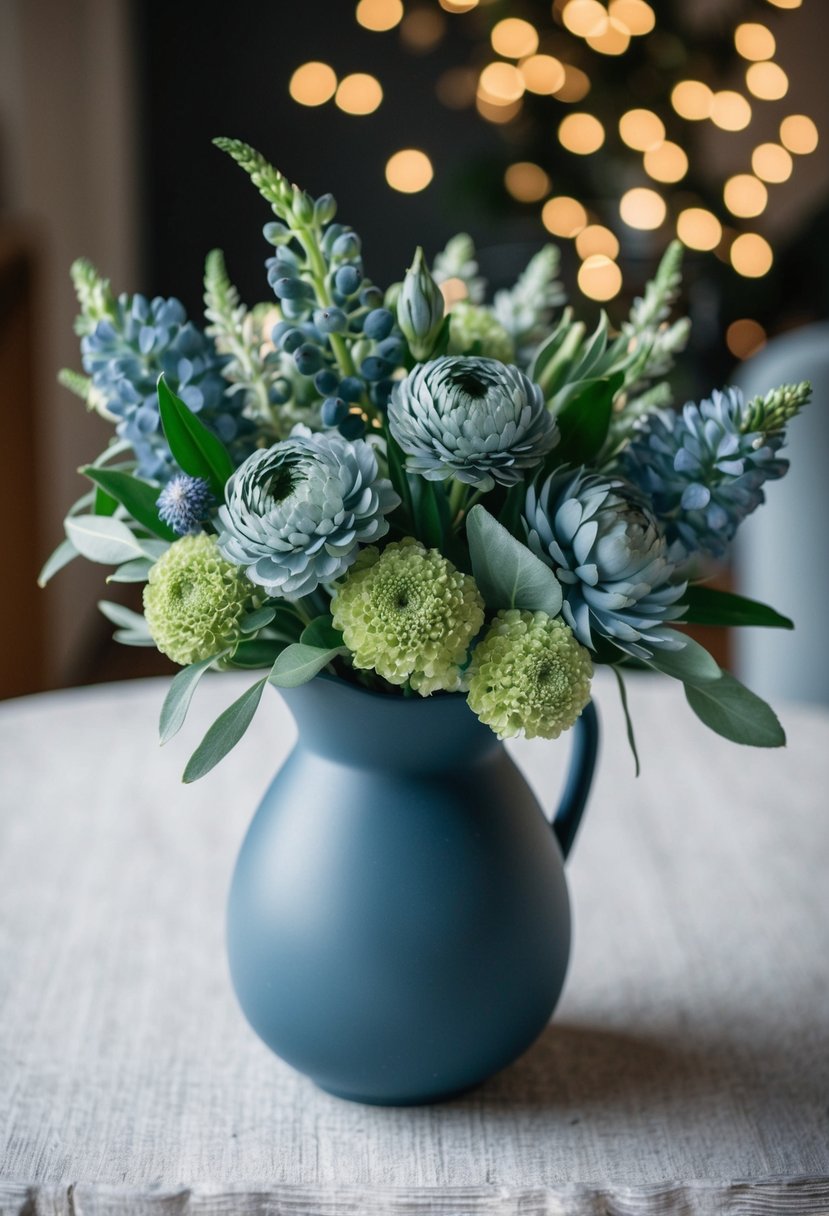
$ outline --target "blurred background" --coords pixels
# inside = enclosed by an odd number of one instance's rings
[[[769,504],[745,525],[734,560],[716,578],[797,618],[797,634],[715,640],[716,652],[762,695],[829,702],[829,659],[818,635],[829,588],[826,554],[829,360],[829,156],[829,9],[824,0],[374,0],[248,1],[234,8],[175,0],[0,0],[0,394],[5,430],[2,488],[4,573],[0,696],[169,670],[156,652],[118,647],[94,604],[105,593],[104,568],[73,562],[40,592],[37,571],[61,537],[64,511],[86,488],[76,469],[103,450],[112,429],[56,383],[59,368],[80,368],[69,265],[83,254],[121,291],[179,297],[198,323],[204,255],[224,248],[230,274],[248,305],[271,297],[262,265],[269,250],[260,233],[269,211],[243,174],[210,145],[213,135],[232,135],[250,142],[311,193],[334,192],[341,217],[362,233],[367,274],[382,285],[400,279],[418,243],[432,257],[456,231],[469,231],[478,243],[482,271],[494,289],[513,279],[535,248],[552,239],[562,250],[562,275],[576,310],[594,319],[600,306],[620,320],[674,235],[687,246],[683,307],[693,319],[693,338],[674,375],[678,402],[730,381],[757,393],[784,379],[815,381],[815,402],[791,428],[792,475],[769,489]]]

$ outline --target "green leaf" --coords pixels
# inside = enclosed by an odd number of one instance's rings
[[[98,601],[98,607],[102,614],[115,625],[134,633],[149,637],[149,629],[144,617],[123,605],[118,603],[107,601]]]
[[[552,570],[506,530],[482,505],[478,504],[470,511],[467,522],[467,537],[475,580],[488,608],[494,611],[513,608],[530,611],[541,610],[553,618],[560,612],[562,601],[561,588]]]
[[[158,394],[159,408],[164,433],[175,461],[185,473],[205,479],[219,500],[223,500],[225,484],[234,471],[233,461],[221,442],[168,386],[162,375],[158,382]]]
[[[65,538],[59,544],[47,560],[39,573],[37,582],[39,587],[43,588],[57,572],[79,555],[78,551],[69,539]]]
[[[687,588],[683,601],[688,607],[682,619],[685,622],[711,626],[759,626],[775,628],[794,629],[794,623],[767,605],[736,594],[699,585],[692,585]]]
[[[629,711],[625,683],[620,669],[615,665],[611,665],[617,683],[626,724],[627,739],[635,762],[635,776],[639,778],[641,770],[632,721]]]
[[[697,686],[686,685],[685,692],[690,707],[705,725],[722,736],[736,743],[758,747],[783,747],[786,741],[785,732],[771,707],[727,672],[722,672],[720,679]]]
[[[303,631],[300,638],[300,642],[305,645],[327,650],[335,649],[343,647],[343,636],[341,632],[333,627],[331,615],[327,613],[316,617]]]
[[[613,401],[623,382],[623,373],[619,372],[605,378],[581,381],[578,385],[567,386],[554,404],[557,409],[556,418],[562,437],[552,454],[556,466],[566,463],[576,465],[590,461],[600,451],[606,440],[612,415]]]
[[[268,677],[263,677],[243,694],[216,719],[187,763],[183,776],[184,783],[191,783],[202,777],[224,758],[240,740],[250,724],[258,706]]]
[[[241,642],[236,648],[230,660],[233,666],[245,669],[270,668],[288,643],[283,640],[259,638]]]
[[[141,583],[146,582],[151,568],[154,563],[151,559],[142,557],[128,561],[120,566],[106,578],[106,583]]]
[[[301,643],[295,643],[286,647],[276,660],[268,680],[273,686],[290,688],[299,686],[309,681],[334,659],[340,655],[348,653],[344,645],[326,649]]]
[[[125,629],[120,630],[116,630],[113,636],[114,640],[122,644],[138,647],[154,647],[155,643],[149,635],[135,632]]]
[[[144,541],[137,538],[125,523],[117,518],[92,515],[80,515],[64,520],[67,536],[78,552],[91,561],[107,564],[117,565],[141,556],[156,556],[153,546],[155,542]]]
[[[386,443],[386,455],[389,477],[393,487],[401,499],[404,511],[411,517],[412,505],[412,496],[408,478],[405,469],[405,459],[399,446],[389,430],[387,418],[384,428]]]
[[[99,486],[96,488],[93,503],[93,513],[98,516],[108,517],[114,515],[118,507],[118,500],[114,498]]]
[[[721,669],[707,650],[691,638],[674,630],[666,628],[661,630],[662,635],[669,635],[685,644],[679,650],[655,649],[651,658],[643,660],[652,668],[690,685],[698,685],[717,681],[721,675]]]
[[[178,672],[171,682],[160,713],[159,724],[160,744],[164,744],[174,737],[184,723],[191,701],[198,683],[202,676],[216,660],[227,654],[229,650],[224,650],[219,654],[190,665]]]
[[[444,534],[441,512],[438,502],[438,494],[442,494],[445,501],[445,490],[442,484],[438,486],[432,481],[422,478],[412,479],[410,484],[413,491],[413,518],[415,535],[426,547],[442,549]]]
[[[95,466],[85,466],[80,470],[113,499],[123,505],[135,521],[160,538],[172,542],[178,539],[177,534],[159,518],[156,502],[160,492],[159,488],[129,474],[117,470],[96,468]]]
[[[239,626],[241,632],[245,634],[254,633],[272,622],[276,614],[276,609],[272,606],[266,606],[246,614],[242,619]]]

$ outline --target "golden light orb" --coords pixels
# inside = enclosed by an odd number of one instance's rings
[[[542,167],[532,162],[517,162],[508,166],[505,172],[504,179],[505,188],[512,197],[521,202],[537,202],[549,192],[551,184],[549,176]]]
[[[789,85],[788,77],[784,70],[777,64],[772,62],[758,62],[750,65],[746,71],[746,83],[749,90],[753,95],[762,100],[779,100],[786,95]]]
[[[758,278],[764,276],[771,269],[773,262],[773,251],[767,240],[757,233],[743,233],[736,238],[730,249],[730,256],[731,264],[738,273],[745,277]]]
[[[751,120],[751,107],[747,99],[737,92],[730,90],[721,90],[713,95],[710,117],[712,122],[721,129],[729,131],[739,131],[748,126]]]
[[[687,154],[679,145],[670,141],[666,141],[655,147],[645,152],[643,160],[645,171],[655,180],[666,183],[674,183],[679,181],[686,175],[689,165]]]
[[[587,213],[582,204],[574,198],[567,196],[556,196],[547,200],[542,210],[542,224],[552,235],[568,238],[574,238],[587,224]]]
[[[486,101],[495,105],[506,105],[519,101],[525,90],[524,78],[516,66],[502,62],[491,62],[483,69],[479,77],[478,94]]]
[[[363,28],[376,32],[384,32],[390,30],[399,24],[403,17],[404,11],[402,0],[359,0],[356,11],[356,20]]]
[[[400,31],[401,40],[413,53],[425,53],[431,51],[442,39],[446,31],[446,20],[441,12],[431,8],[419,7],[406,14],[401,24]]]
[[[354,73],[343,78],[337,89],[335,103],[343,112],[357,116],[365,116],[377,110],[383,100],[383,92],[379,81],[371,75],[363,73]]]
[[[712,251],[719,244],[722,237],[722,226],[717,217],[705,208],[688,208],[680,212],[677,221],[677,236],[689,248],[702,251]]]
[[[645,36],[655,28],[655,12],[645,0],[611,0],[608,11],[610,18],[621,24],[631,36]]]
[[[428,156],[422,150],[409,148],[401,150],[391,156],[386,163],[385,172],[386,180],[389,186],[402,193],[417,193],[426,188],[432,181],[434,174],[433,166]]]
[[[452,14],[463,14],[473,10],[478,4],[479,0],[439,0],[440,7]]]
[[[334,96],[337,88],[337,78],[335,72],[328,64],[317,61],[310,61],[298,67],[291,76],[289,84],[289,93],[294,101],[304,106],[315,107],[324,104]]]
[[[450,277],[442,282],[439,286],[447,310],[451,309],[454,304],[467,299],[469,295],[469,291],[467,285],[462,279],[455,277]]]
[[[587,257],[579,269],[577,279],[579,287],[583,294],[592,300],[603,301],[610,300],[618,294],[622,286],[622,274],[617,264],[607,256],[600,254],[594,254]]]
[[[691,121],[700,121],[710,117],[712,108],[714,95],[710,87],[702,82],[694,80],[685,80],[678,83],[672,91],[671,100],[674,109],[679,116]]]
[[[569,103],[574,103],[580,101],[589,93],[591,86],[590,79],[584,71],[567,63],[564,67],[565,76],[564,83],[555,90],[555,95],[558,100]]]
[[[811,118],[805,115],[790,115],[782,120],[780,127],[780,141],[789,152],[802,155],[814,152],[818,145],[819,135],[817,126]]]
[[[516,101],[504,104],[490,102],[480,91],[476,94],[475,103],[478,112],[485,120],[494,124],[503,125],[509,123],[520,113],[523,103],[521,97]]]
[[[756,177],[750,174],[737,174],[728,179],[724,185],[723,196],[726,207],[733,215],[743,218],[755,217],[763,212],[767,204],[768,194],[766,186]]]
[[[575,238],[576,249],[580,257],[585,260],[592,256],[601,255],[614,261],[618,256],[620,247],[618,238],[609,228],[596,224],[589,224]]]
[[[588,35],[585,40],[592,50],[608,56],[620,56],[626,52],[630,43],[631,36],[627,29],[621,22],[614,18],[609,18],[606,29],[600,33]]]
[[[590,113],[576,112],[567,115],[560,124],[558,130],[559,141],[566,150],[579,155],[588,155],[596,152],[604,144],[605,132],[602,123]]]
[[[768,2],[778,8],[785,9],[796,9],[800,7],[802,3],[802,0],[768,0]]]
[[[618,124],[620,137],[626,145],[636,150],[644,152],[654,149],[664,142],[665,136],[665,126],[661,119],[652,111],[645,109],[633,109],[624,113],[621,117]]]
[[[776,48],[776,41],[771,31],[764,25],[757,23],[742,23],[736,28],[734,36],[735,47],[740,55],[747,60],[758,61],[770,59],[774,55]]]
[[[726,343],[730,352],[738,359],[744,360],[749,358],[765,346],[767,339],[767,335],[763,326],[755,320],[747,318],[743,318],[734,321],[728,327],[726,333]]]
[[[659,228],[665,220],[667,210],[665,201],[659,193],[647,187],[634,187],[623,194],[619,204],[620,217],[628,226],[642,230],[653,230]]]
[[[752,168],[755,175],[763,181],[770,183],[781,183],[789,179],[793,170],[793,162],[790,153],[782,146],[772,143],[765,143],[756,147],[752,154]]]
[[[598,0],[570,0],[563,10],[562,19],[565,26],[570,32],[580,37],[586,37],[599,35],[605,32],[609,23],[608,12]]]
[[[491,32],[491,44],[496,53],[507,58],[519,59],[533,54],[538,50],[539,36],[537,30],[530,22],[519,18],[504,18],[495,25]]]
[[[547,54],[534,54],[522,60],[518,66],[527,90],[538,95],[550,95],[555,93],[565,84],[565,68],[557,58]]]

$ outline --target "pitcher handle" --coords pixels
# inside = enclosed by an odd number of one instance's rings
[[[599,739],[599,722],[594,704],[591,700],[583,710],[573,729],[574,735],[568,775],[563,795],[557,812],[552,822],[552,827],[565,861],[570,853],[590,793],[598,751]]]

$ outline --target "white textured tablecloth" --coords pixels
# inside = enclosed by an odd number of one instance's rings
[[[524,1059],[473,1094],[443,1106],[412,1109],[361,1108],[324,1095],[270,1054],[246,1026],[232,996],[223,951],[224,902],[233,861],[254,805],[294,736],[289,715],[270,689],[245,741],[211,776],[189,788],[178,782],[183,763],[213,715],[245,685],[234,677],[208,676],[181,737],[159,751],[154,729],[166,682],[148,681],[30,698],[0,705],[0,1215],[141,1216],[145,1213],[337,1216],[347,1213],[526,1216],[829,1213],[829,715],[800,709],[782,713],[791,744],[777,753],[734,747],[704,731],[670,680],[634,679],[630,691],[645,774],[635,781],[613,687],[597,681],[605,739],[597,784],[570,866],[575,922],[574,956],[555,1021]],[[558,789],[568,747],[561,743],[517,743],[513,752],[549,805]]]

